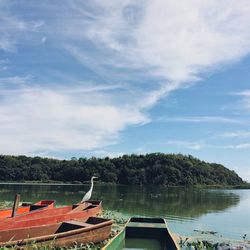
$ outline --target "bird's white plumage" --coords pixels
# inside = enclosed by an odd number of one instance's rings
[[[91,179],[91,185],[90,189],[84,196],[81,201],[81,203],[82,203],[89,200],[91,198],[94,184],[94,181],[93,180],[98,177],[93,176]]]

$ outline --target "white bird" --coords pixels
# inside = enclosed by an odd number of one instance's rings
[[[94,176],[91,178],[91,185],[90,189],[84,196],[81,201],[81,203],[82,203],[89,200],[91,197],[94,184],[94,179],[99,178]]]

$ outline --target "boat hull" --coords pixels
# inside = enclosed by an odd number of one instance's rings
[[[52,247],[65,247],[72,246],[75,242],[79,244],[86,244],[90,242],[96,243],[102,241],[106,239],[110,236],[111,231],[112,221],[106,219],[94,217],[90,217],[90,218],[79,221],[70,221],[28,228],[15,229],[4,231],[0,231],[0,247],[10,247],[17,246],[30,248],[32,244],[38,247],[45,245]]]

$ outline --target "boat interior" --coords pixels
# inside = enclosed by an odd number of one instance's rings
[[[168,230],[164,219],[160,218],[138,218],[134,217],[136,218],[131,218],[126,227],[125,234],[125,249],[130,249],[136,246],[142,249],[173,249],[174,243],[170,235]]]

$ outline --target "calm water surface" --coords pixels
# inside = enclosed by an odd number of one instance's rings
[[[131,216],[158,216],[167,218],[169,226],[172,232],[185,236],[194,236],[198,233],[193,230],[212,231],[218,231],[218,237],[237,239],[241,239],[245,233],[250,239],[250,190],[213,190],[190,188],[129,187],[125,186],[113,186],[95,185],[92,198],[102,200],[104,209],[112,210],[119,216],[127,218]],[[58,185],[10,184],[0,184],[0,201],[12,201],[16,193],[21,194],[21,201],[34,201],[42,199],[55,199],[58,205],[64,205],[79,202],[84,194],[89,189],[89,185]]]

